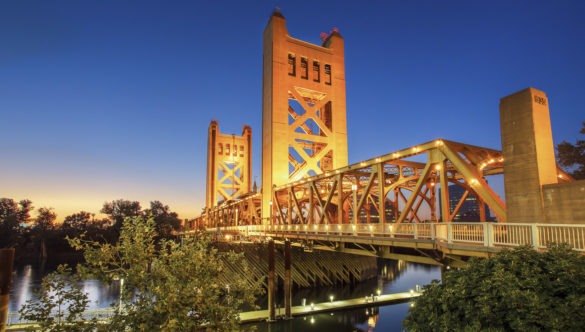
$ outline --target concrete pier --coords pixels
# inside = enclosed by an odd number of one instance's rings
[[[316,303],[312,304],[308,303],[304,306],[293,306],[291,309],[292,317],[302,316],[335,311],[364,307],[380,306],[385,305],[406,302],[421,295],[419,292],[402,292],[404,293],[386,294],[375,296],[375,300],[368,296],[366,301],[365,297],[344,300]],[[269,320],[269,310],[260,310],[240,313],[240,323],[246,323],[259,322]],[[284,317],[284,312],[280,315],[276,315],[276,318]]]

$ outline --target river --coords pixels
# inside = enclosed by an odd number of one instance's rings
[[[401,303],[392,305],[334,312],[335,313],[318,314],[270,323],[253,324],[259,332],[328,331],[342,332],[347,331],[402,331],[402,321],[408,314],[409,303]],[[356,285],[331,288],[324,287],[309,289],[294,290],[292,301],[294,305],[300,305],[304,299],[307,304],[328,301],[332,295],[336,299],[359,298],[376,293],[379,288],[383,294],[408,291],[419,285],[424,285],[435,279],[440,279],[440,268],[425,265],[384,260],[379,260],[379,277]],[[43,265],[35,264],[16,265],[9,306],[9,311],[16,312],[28,300],[32,298],[34,289],[39,287],[42,277],[56,268],[56,264],[47,263]],[[90,308],[107,308],[113,303],[117,303],[119,296],[119,284],[105,285],[95,280],[86,280],[83,284],[83,290],[88,294],[90,301]],[[261,308],[266,309],[266,297],[258,299],[258,304]],[[276,298],[277,303],[283,299]]]

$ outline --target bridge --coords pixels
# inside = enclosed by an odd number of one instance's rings
[[[441,138],[352,164],[348,164],[344,46],[344,41],[337,28],[323,36],[322,45],[316,45],[291,37],[282,14],[275,10],[264,31],[262,125],[262,179],[259,191],[251,182],[252,129],[244,124],[241,136],[220,134],[217,120],[211,122],[208,134],[206,205],[204,214],[196,220],[197,226],[218,234],[222,240],[268,241],[268,287],[270,319],[274,319],[274,243],[283,243],[285,248],[285,292],[286,316],[291,318],[290,293],[290,249],[292,245],[302,246],[306,251],[325,250],[411,261],[448,267],[462,265],[471,257],[487,257],[504,248],[526,245],[544,251],[551,243],[565,243],[585,254],[585,181],[577,181],[556,166],[547,95],[543,91],[528,88],[500,99],[501,149],[486,148]],[[505,200],[491,185],[504,180]]]

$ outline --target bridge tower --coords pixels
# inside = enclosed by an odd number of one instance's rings
[[[262,156],[262,213],[264,218],[271,216],[272,188],[276,185],[281,185],[329,170],[347,166],[346,95],[344,57],[344,41],[340,34],[335,30],[323,38],[322,46],[313,44],[293,38],[288,33],[284,16],[276,10],[271,17],[264,32],[263,73]]]
[[[504,158],[504,175],[505,195],[507,210],[507,222],[526,223],[546,223],[543,190],[543,186],[558,183],[554,149],[547,96],[544,92],[533,88],[529,88],[500,99],[500,120],[502,144],[502,151]]]
[[[237,198],[242,195],[250,192],[251,190],[252,131],[250,127],[244,124],[241,136],[220,133],[218,122],[214,120],[210,123],[208,131],[207,179],[206,182],[206,208],[209,209],[217,205],[220,200],[226,201]]]

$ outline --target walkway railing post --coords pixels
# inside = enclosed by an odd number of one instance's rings
[[[532,241],[532,245],[534,249],[538,249],[540,244],[539,241],[538,224],[532,224],[531,227]]]
[[[447,241],[450,245],[453,241],[452,230],[452,224],[451,222],[447,222]]]
[[[413,224],[414,228],[413,229],[414,239],[418,239],[418,226],[417,228],[418,224],[416,223]]]
[[[494,224],[492,223],[488,223],[486,224],[487,228],[487,246],[489,247],[493,247],[494,245]]]
[[[430,225],[430,232],[431,240],[437,240],[435,239],[436,233],[436,229],[435,229],[437,225],[438,224],[434,223]]]

